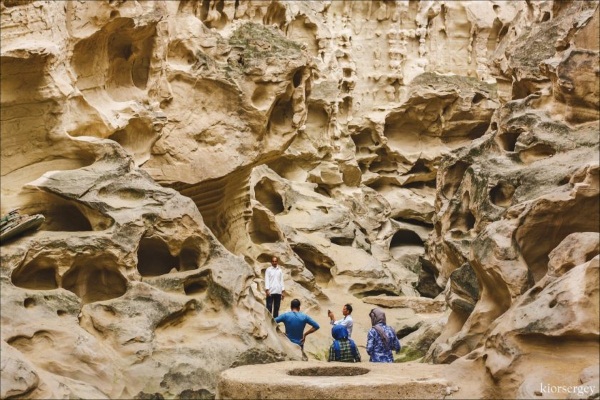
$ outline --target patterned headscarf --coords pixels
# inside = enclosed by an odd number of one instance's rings
[[[379,323],[383,323],[385,326],[386,322],[386,317],[384,312],[379,308],[375,308],[373,309],[372,309],[369,315],[371,319],[372,326],[374,326]]]
[[[388,337],[386,335],[382,325],[386,325],[386,318],[385,314],[382,310],[378,308],[373,308],[369,315],[371,319],[372,326],[378,333],[381,338],[386,349],[389,347],[388,341]]]

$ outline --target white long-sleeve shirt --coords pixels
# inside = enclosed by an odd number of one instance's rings
[[[279,266],[277,267],[269,266],[265,273],[265,289],[269,291],[270,294],[281,294],[284,290],[284,285],[283,274],[282,270]]]
[[[330,323],[332,325],[341,325],[345,326],[348,332],[349,337],[351,337],[352,336],[353,320],[351,316],[352,315],[348,315],[343,318],[336,321],[331,320]]]

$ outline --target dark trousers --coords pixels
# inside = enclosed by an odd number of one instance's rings
[[[266,298],[266,308],[272,313],[273,317],[274,318],[275,318],[279,315],[279,311],[281,300],[281,294],[272,294]]]

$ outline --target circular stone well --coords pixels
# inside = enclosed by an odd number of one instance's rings
[[[450,385],[444,377],[444,366],[419,363],[388,364],[363,362],[355,364],[351,363],[312,361],[307,362],[290,361],[258,365],[248,365],[230,369],[221,373],[217,388],[216,399],[350,399],[354,398],[369,399],[442,399],[447,395]]]
[[[351,366],[334,366],[332,367],[314,367],[293,369],[288,371],[288,375],[297,376],[353,376],[367,374],[370,370],[366,368],[355,367]]]

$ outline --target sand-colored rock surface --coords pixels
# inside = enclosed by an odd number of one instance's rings
[[[598,395],[599,337],[599,204],[600,14],[598,1],[402,1],[284,1],[280,0],[82,1],[0,0],[1,215],[19,207],[21,213],[45,216],[40,229],[0,243],[1,398],[216,398],[222,371],[248,365],[257,382],[275,369],[295,389],[286,368],[303,357],[265,310],[264,273],[272,256],[279,256],[287,288],[281,312],[288,310],[292,297],[323,327],[306,342],[305,353],[319,372],[331,341],[328,308],[339,318],[345,302],[354,305],[354,338],[364,354],[371,307],[382,306],[405,346],[392,369],[368,365],[370,373],[342,380],[380,383],[381,397],[409,397],[421,390],[437,398],[573,398]],[[308,378],[315,397],[324,396],[337,379]],[[249,397],[249,391],[232,383],[224,397]]]
[[[447,307],[447,303],[442,299],[432,299],[424,297],[392,296],[375,296],[371,297],[366,297],[362,299],[363,302],[386,308],[407,308],[412,310],[416,313],[437,313],[444,312]]]
[[[347,363],[333,362],[325,364],[314,362],[287,362],[272,364],[265,366],[247,366],[236,368],[223,372],[219,381],[217,396],[220,399],[322,399],[326,398],[335,399],[437,399],[450,398],[464,394],[457,386],[452,386],[451,380],[446,376],[450,367],[445,365],[408,364],[397,364],[389,365],[373,363]]]

